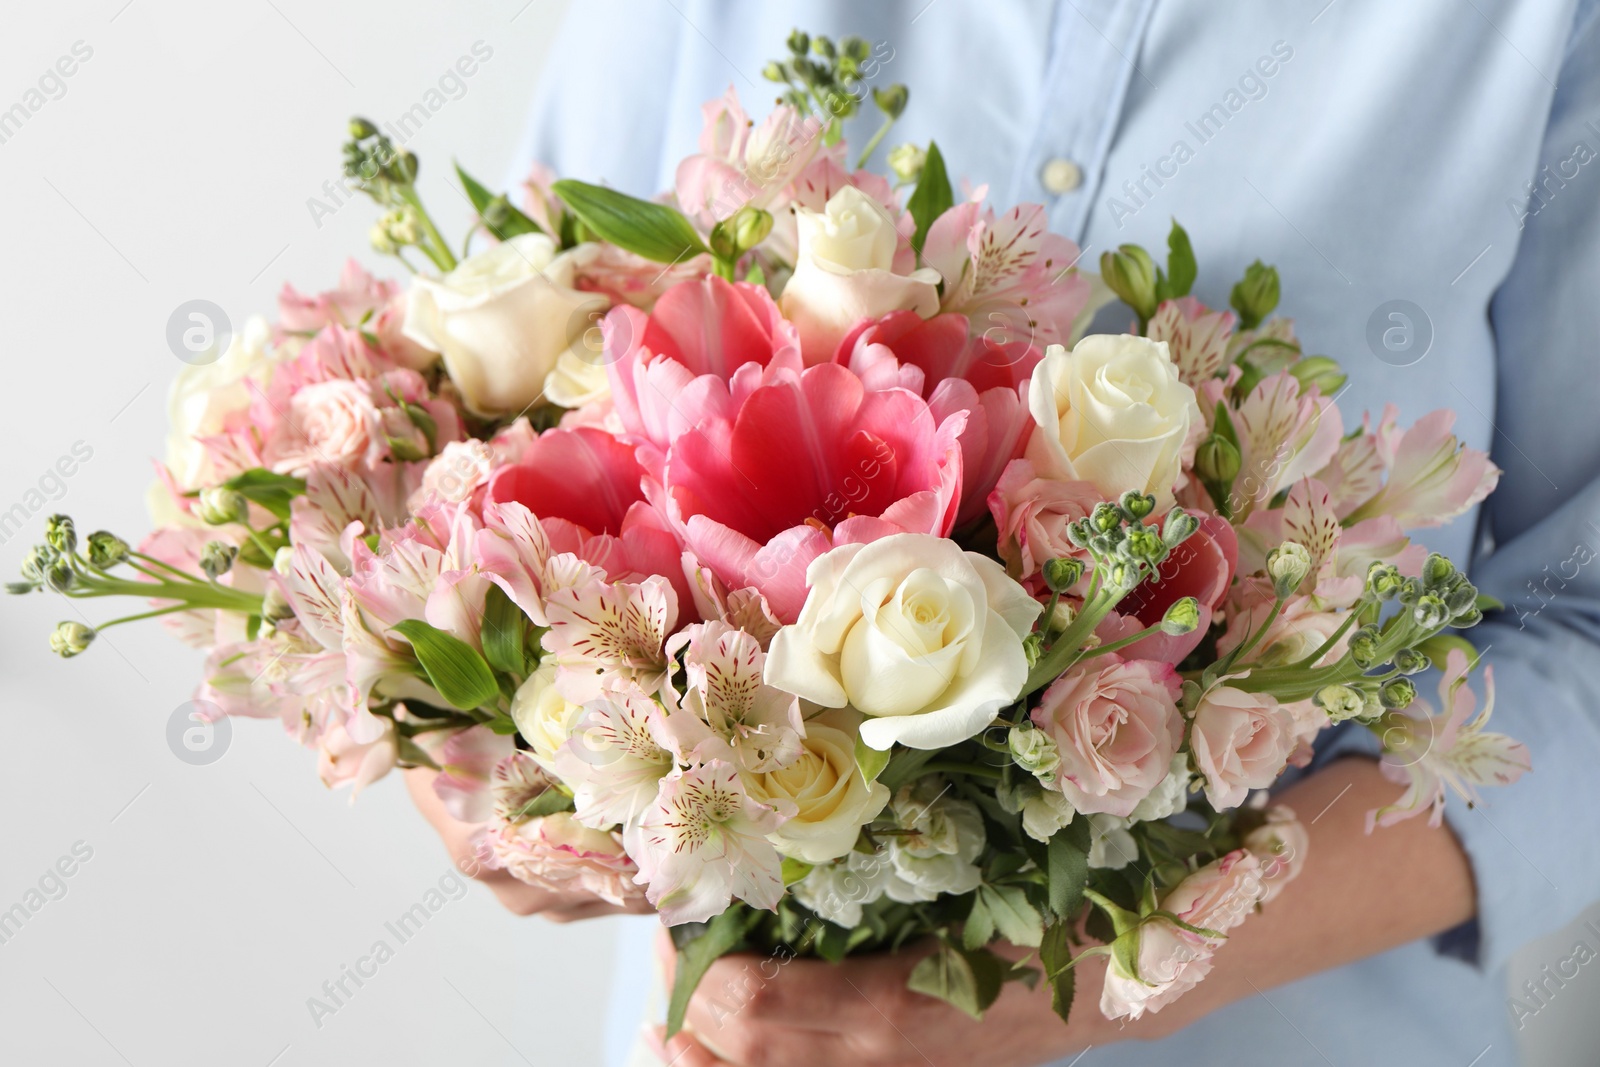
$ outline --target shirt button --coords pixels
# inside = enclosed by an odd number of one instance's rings
[[[1041,170],[1041,183],[1046,191],[1054,195],[1063,195],[1076,189],[1081,184],[1082,176],[1079,166],[1070,160],[1063,158],[1056,158],[1048,161]]]

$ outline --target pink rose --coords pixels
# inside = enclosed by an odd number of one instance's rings
[[[1107,971],[1101,997],[1101,1011],[1108,1018],[1136,1019],[1146,1013],[1158,1011],[1195,986],[1208,974],[1221,938],[1193,932],[1165,918],[1150,918],[1138,928],[1137,974],[1128,973],[1114,957]],[[1244,921],[1263,897],[1261,861],[1249,851],[1238,849],[1191,874],[1166,894],[1160,902],[1161,910],[1175,914],[1183,923],[1222,935]]]
[[[1044,589],[1038,577],[1045,562],[1053,558],[1086,556],[1067,536],[1067,528],[1078,519],[1086,518],[1104,497],[1088,482],[1039,477],[1033,464],[1028,459],[1015,459],[1007,466],[987,501],[999,530],[998,550],[1010,572],[1038,592]]]
[[[301,475],[317,462],[346,467],[377,463],[384,451],[380,414],[363,385],[353,381],[335,379],[308,385],[296,392],[289,405],[286,420],[278,428],[267,450],[271,468],[279,473]]]
[[[570,812],[561,812],[520,823],[498,823],[489,829],[482,840],[488,866],[503,869],[522,882],[554,892],[586,892],[617,906],[644,898],[644,888],[634,883],[637,868],[628,856],[617,833],[589,828],[578,822]]]
[[[386,775],[397,764],[398,750],[393,724],[385,719],[382,732],[377,740],[364,743],[352,740],[342,723],[331,726],[321,735],[318,756],[319,775],[324,785],[331,788],[350,784],[352,803],[363,788]]]
[[[1062,757],[1057,777],[1062,792],[1081,813],[1107,813],[1125,818],[1167,775],[1183,734],[1182,718],[1174,703],[1180,683],[1171,665],[1148,661],[1115,659],[1101,668],[1081,668],[1059,677],[1047,690],[1031,717],[1036,725],[1051,732]]]
[[[1309,845],[1309,834],[1290,808],[1279,805],[1268,809],[1266,822],[1245,836],[1243,846],[1260,861],[1263,892],[1261,900],[1264,904],[1276,897],[1286,885],[1297,877],[1303,868]]]
[[[1294,715],[1268,694],[1252,693],[1223,685],[1205,692],[1195,710],[1191,744],[1197,766],[1205,778],[1205,792],[1212,806],[1220,811],[1242,804],[1251,789],[1267,788],[1280,775],[1298,744]]]

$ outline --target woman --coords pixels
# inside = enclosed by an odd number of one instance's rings
[[[952,172],[1000,203],[1038,202],[1090,258],[1124,241],[1157,247],[1175,216],[1195,239],[1204,303],[1226,304],[1221,285],[1258,256],[1279,267],[1299,336],[1340,358],[1351,373],[1346,411],[1399,403],[1403,421],[1440,406],[1459,410],[1458,435],[1491,453],[1506,475],[1484,508],[1428,535],[1428,547],[1472,564],[1472,580],[1509,607],[1470,633],[1499,675],[1501,728],[1529,744],[1536,772],[1480,810],[1453,805],[1440,829],[1418,819],[1366,836],[1363,815],[1395,794],[1353,736],[1333,734],[1310,770],[1281,793],[1310,826],[1307,872],[1230,940],[1208,982],[1160,1013],[1121,1027],[1081,1008],[1064,1028],[1042,995],[1012,984],[981,1024],[903,988],[915,955],[761,968],[731,957],[708,974],[682,1034],[660,1056],[678,1065],[1066,1063],[1092,1045],[1095,1064],[1349,1062],[1487,1067],[1516,1062],[1511,1028],[1537,1005],[1504,998],[1502,964],[1519,945],[1566,922],[1600,893],[1600,720],[1585,676],[1599,661],[1600,579],[1585,566],[1600,543],[1600,383],[1595,354],[1600,325],[1600,5],[1591,0],[1266,3],[1205,4],[1198,0],[753,4],[701,3],[575,5],[555,50],[525,146],[528,159],[646,196],[672,186],[674,163],[693,149],[701,103],[734,85],[757,116],[773,87],[759,76],[793,27],[872,40],[884,81],[909,84],[912,103],[890,142],[938,140]],[[492,884],[511,910],[576,919],[605,909],[503,881]],[[434,809],[435,823],[462,848],[461,831]],[[426,780],[413,789],[429,811]]]

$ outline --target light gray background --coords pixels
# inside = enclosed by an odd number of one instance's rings
[[[616,929],[606,921],[564,927],[511,917],[480,890],[448,904],[334,1015],[315,1027],[305,1001],[380,938],[397,943],[383,928],[449,871],[445,855],[394,779],[376,785],[354,807],[316,782],[313,759],[267,722],[236,722],[228,754],[207,768],[180,763],[165,744],[167,717],[190,696],[201,659],[155,626],[116,628],[84,657],[67,663],[48,655],[47,634],[72,608],[56,597],[4,601],[0,619],[0,716],[7,757],[0,775],[0,912],[15,903],[80,840],[94,855],[0,952],[0,1061],[8,1064],[261,1065],[460,1063],[598,1064]],[[12,8],[0,45],[0,111],[81,40],[94,54],[0,151],[6,365],[0,512],[12,507],[80,440],[94,451],[25,533],[0,542],[0,567],[11,575],[53,509],[135,539],[146,529],[143,495],[165,436],[164,390],[180,366],[163,340],[169,313],[190,298],[218,302],[239,326],[251,312],[270,312],[285,277],[312,291],[332,284],[346,255],[393,273],[365,248],[374,208],[353,201],[317,225],[305,202],[337,175],[345,118],[396,119],[480,40],[494,55],[410,142],[423,161],[423,195],[458,234],[467,208],[443,181],[452,157],[487,181],[503,176],[564,0],[450,2],[346,0],[98,0]],[[1600,1045],[1600,967],[1585,966],[1523,1030],[1530,1064],[1574,1064]],[[1569,956],[1577,929],[1524,952],[1527,973]]]

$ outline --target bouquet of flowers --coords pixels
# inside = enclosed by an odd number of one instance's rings
[[[274,718],[317,755],[322,781],[358,790],[397,766],[437,768],[436,789],[456,817],[478,825],[482,861],[529,883],[657,909],[680,949],[670,1026],[714,958],[737,949],[838,958],[933,940],[910,984],[978,1016],[1008,980],[1049,981],[1065,1018],[1077,960],[1110,956],[1099,1009],[1113,1019],[1157,1011],[1203,978],[1228,934],[1299,873],[1306,831],[1265,793],[1331,726],[1352,721],[1378,734],[1386,771],[1404,790],[1369,822],[1440,816],[1446,790],[1512,782],[1529,767],[1524,747],[1484,728],[1493,704],[1467,687],[1473,647],[1454,634],[1493,608],[1456,567],[1406,536],[1459,515],[1489,494],[1500,472],[1453,436],[1449,410],[1399,429],[1393,407],[1347,431],[1334,399],[1344,379],[1333,359],[1306,355],[1278,304],[1277,273],[1256,262],[1217,311],[1189,296],[1198,269],[1185,231],[1173,225],[1164,266],[1132,244],[1104,255],[1096,278],[1033,204],[997,211],[978,188],[957,199],[936,144],[894,148],[890,176],[850,167],[839,124],[863,106],[884,58],[865,41],[796,34],[767,72],[784,96],[759,125],[730,93],[706,105],[699,152],[679,164],[674,189],[652,202],[536,169],[516,204],[462,173],[478,250],[459,260],[416,193],[417,159],[359,118],[345,147],[348,178],[386,209],[372,242],[413,269],[406,283],[378,281],[351,263],[334,290],[310,297],[285,286],[276,325],[252,324],[218,360],[186,370],[175,385],[154,532],[138,545],[55,516],[12,591],[134,597],[208,658],[196,702],[208,715]],[[1133,312],[1127,333],[1082,335],[1113,294]],[[870,92],[885,121],[864,159],[907,105],[903,85]],[[51,639],[62,656],[83,653],[97,631],[69,621]],[[1418,699],[1412,675],[1440,666],[1440,709]],[[990,948],[997,938],[1032,951],[1021,961]]]

